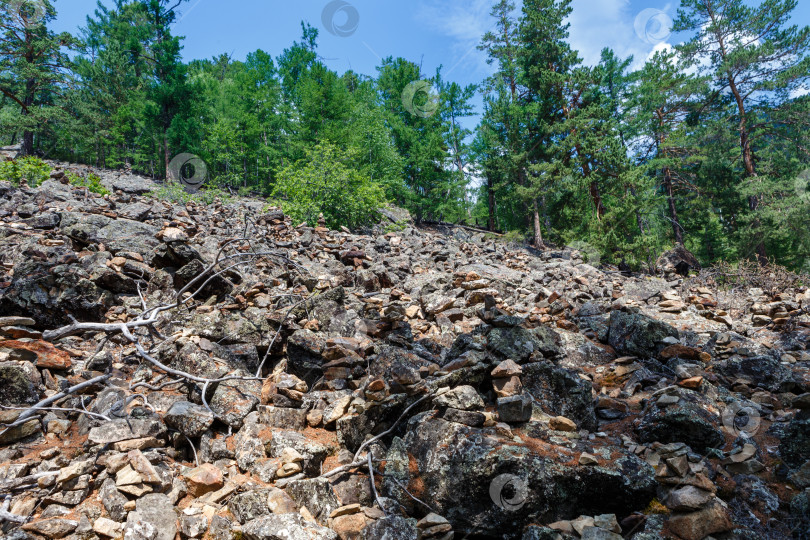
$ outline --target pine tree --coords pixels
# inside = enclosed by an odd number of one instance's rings
[[[55,96],[61,92],[66,79],[67,56],[63,48],[72,48],[76,41],[67,33],[56,34],[46,26],[57,16],[51,1],[45,0],[14,2],[7,0],[0,0],[0,82],[0,92],[18,106],[20,111],[18,128],[21,133],[21,154],[30,156],[35,150],[35,133],[44,131],[56,118],[60,111],[54,106]]]
[[[797,0],[765,0],[757,6],[750,7],[736,0],[683,0],[673,30],[695,33],[694,37],[676,48],[684,59],[700,67],[700,61],[705,62],[705,70],[712,76],[718,92],[731,94],[736,112],[736,128],[739,138],[739,153],[742,164],[749,209],[752,214],[750,236],[761,263],[767,260],[764,224],[757,214],[766,192],[772,189],[766,186],[770,179],[759,177],[757,150],[763,144],[762,137],[775,126],[757,113],[757,109],[779,107],[779,100],[802,86],[810,77],[810,27],[789,26],[790,17],[797,5]]]

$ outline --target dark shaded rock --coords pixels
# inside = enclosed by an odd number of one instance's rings
[[[512,423],[518,423],[530,420],[532,413],[532,400],[530,396],[525,393],[520,395],[501,398],[497,399],[498,415],[499,419],[503,422]]]
[[[299,306],[291,310],[291,315],[295,320],[307,315],[321,321],[325,328],[321,328],[328,330],[333,320],[337,321],[336,315],[343,310],[343,305],[345,297],[345,290],[341,287],[336,287],[309,298]]]
[[[793,533],[793,538],[797,540],[806,540],[810,539],[810,487],[794,497],[790,504],[790,511],[788,521],[788,525]]]
[[[667,443],[682,442],[699,451],[706,451],[711,448],[720,448],[725,440],[720,426],[721,418],[714,410],[713,403],[695,391],[674,387],[670,387],[653,395],[645,407],[637,431],[641,442],[657,442]],[[679,399],[674,403],[668,403],[668,400],[658,401],[665,394]]]
[[[554,529],[535,525],[529,525],[524,531],[521,540],[559,540],[560,536],[560,532]]]
[[[763,388],[772,392],[777,392],[781,393],[788,392],[800,393],[806,390],[806,386],[796,379],[790,369],[782,365],[778,358],[771,356],[735,356],[713,363],[714,370],[732,380],[741,380],[748,381],[749,386]]]
[[[90,280],[90,276],[79,264],[75,264],[78,260],[72,250],[65,246],[44,247],[34,245],[22,251],[22,259],[15,267],[14,277],[8,287],[4,289],[0,288],[0,313],[7,315],[23,315],[35,319],[37,328],[52,328],[73,323],[69,315],[80,321],[100,321],[113,302],[112,294],[100,288]]]
[[[421,493],[429,493],[436,511],[449,520],[457,534],[472,533],[476,535],[498,537],[506,531],[519,531],[527,524],[575,517],[581,514],[589,515],[620,512],[628,508],[644,508],[656,493],[652,468],[634,455],[626,454],[616,447],[611,451],[623,454],[610,461],[608,465],[583,467],[564,464],[570,459],[575,463],[574,453],[562,447],[549,447],[549,451],[541,451],[535,444],[518,442],[496,435],[493,429],[478,429],[433,418],[430,413],[423,413],[410,421],[404,444],[410,454],[411,475],[418,474],[422,484]],[[469,516],[476,516],[476,527],[470,524]]]
[[[382,346],[379,354],[372,358],[369,373],[372,377],[382,379],[390,384],[392,393],[399,393],[407,391],[404,387],[419,383],[422,379],[419,369],[429,367],[432,362],[421,357],[403,348],[391,346]]]
[[[202,406],[186,401],[178,401],[173,404],[164,416],[164,420],[167,426],[175,428],[186,436],[193,437],[199,437],[214,423],[214,416],[209,410]]]
[[[45,212],[24,220],[22,221],[29,226],[38,229],[50,230],[58,227],[61,220],[60,214],[53,212]]]
[[[476,411],[469,411],[451,408],[445,408],[441,414],[441,418],[451,422],[455,422],[474,427],[482,427],[487,419],[484,414]]]
[[[810,416],[809,411],[804,411],[793,418],[788,425],[781,440],[779,448],[783,461],[792,468],[797,468],[802,466],[806,461],[810,460]]]
[[[512,327],[492,328],[487,337],[487,348],[501,359],[511,359],[519,363],[525,362],[534,354],[541,355],[546,358],[556,358],[562,353],[560,337],[557,333],[547,327],[541,326],[534,329],[528,329],[521,327]]]
[[[21,365],[10,362],[5,363],[0,363],[0,405],[9,406],[15,406],[30,405],[38,402],[38,394],[34,385],[25,369]]]
[[[143,221],[148,217],[152,210],[152,205],[140,202],[136,202],[122,206],[118,211],[119,215],[125,218],[137,221]]]
[[[322,355],[325,347],[325,341],[323,337],[309,330],[298,330],[291,335],[287,342],[288,372],[307,382],[308,386],[312,386],[323,374],[322,364],[326,363]]]
[[[214,295],[221,297],[230,293],[233,289],[231,282],[222,275],[214,275],[210,273],[195,282],[188,290],[194,292],[204,285],[197,296],[204,299]],[[174,275],[174,286],[178,291],[199,277],[207,266],[200,260],[195,259],[177,270]]]
[[[527,364],[523,368],[522,380],[524,391],[530,394],[538,405],[547,413],[553,416],[564,416],[574,421],[581,428],[593,431],[596,427],[596,421],[592,395],[592,386],[590,382],[583,379],[574,371],[558,367],[548,361]]]
[[[152,264],[156,267],[160,268],[167,267],[181,268],[194,261],[203,261],[202,257],[197,250],[185,243],[181,242],[175,242],[173,243],[162,243],[157,246],[153,255]]]
[[[419,530],[416,525],[416,520],[412,518],[405,518],[398,516],[387,516],[372,523],[365,528],[362,533],[362,540],[416,540],[420,537]]]
[[[351,451],[356,451],[369,433],[374,434],[381,432],[391,425],[402,413],[406,407],[418,398],[418,396],[408,397],[404,394],[397,394],[387,401],[381,403],[377,406],[368,408],[359,414],[343,416],[336,423],[338,444]],[[429,406],[425,403],[424,408]]]
[[[678,338],[680,333],[674,328],[667,324],[640,313],[629,313],[621,311],[613,311],[610,316],[609,327],[609,343],[618,353],[643,357],[655,357],[659,350],[664,347],[663,340],[668,337]]]
[[[663,253],[657,260],[656,265],[662,272],[673,272],[686,277],[690,271],[698,271],[702,268],[696,257],[687,249],[682,245],[677,245],[672,249]]]

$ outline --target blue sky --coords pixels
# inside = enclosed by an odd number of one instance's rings
[[[442,64],[444,78],[463,84],[477,84],[491,72],[484,57],[476,48],[481,36],[491,25],[489,12],[495,0],[415,0],[395,2],[388,0],[338,0],[345,2],[330,20],[335,27],[326,28],[321,17],[330,0],[281,1],[277,0],[189,0],[181,6],[179,20],[175,25],[175,33],[185,36],[183,55],[186,60],[212,57],[225,52],[240,60],[250,52],[260,48],[276,56],[300,36],[300,20],[306,20],[319,29],[319,54],[328,66],[341,73],[349,69],[372,76],[381,58],[391,55],[400,56],[421,64],[425,75],[430,76]],[[678,36],[670,36],[663,25],[676,16],[679,1],[637,0],[573,0],[573,13],[571,17],[571,42],[588,64],[597,62],[602,47],[611,46],[622,58],[633,54],[637,63],[642,62],[656,46],[676,42]],[[96,0],[54,0],[58,14],[54,29],[74,32],[85,23],[86,16],[95,10]],[[810,25],[810,0],[800,0],[793,21],[799,25]],[[353,23],[356,15],[356,26],[343,32],[347,37],[329,32]]]

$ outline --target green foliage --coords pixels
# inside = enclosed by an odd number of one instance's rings
[[[0,161],[0,181],[5,181],[17,186],[25,184],[31,187],[36,187],[46,180],[50,177],[51,169],[47,164],[37,157],[25,156],[14,160]]]
[[[280,202],[284,211],[296,221],[305,221],[313,227],[317,222],[319,215],[323,214],[328,226],[332,228],[343,226],[352,228],[373,223],[378,218],[378,210],[387,202],[382,187],[349,166],[354,157],[351,152],[343,151],[329,143],[323,142],[308,151],[305,158],[280,170],[278,174],[278,179],[272,195]]]
[[[525,234],[518,230],[509,231],[501,237],[501,240],[509,244],[521,244],[526,242],[527,238]]]
[[[102,185],[100,177],[94,173],[90,173],[83,177],[71,171],[67,171],[66,176],[70,184],[75,186],[87,188],[90,192],[102,195],[106,195],[110,193],[108,189]]]
[[[231,202],[232,198],[227,192],[216,186],[209,187],[205,187],[194,193],[189,193],[180,183],[170,182],[162,186],[147,193],[146,196],[171,203],[184,205],[192,202],[209,205],[218,202],[226,204]]]
[[[568,36],[573,0],[496,0],[491,12],[493,29],[480,42],[494,73],[480,84],[485,109],[475,132],[463,127],[478,87],[446,81],[441,69],[425,75],[417,62],[392,56],[382,60],[374,76],[330,70],[318,52],[318,29],[302,22],[300,38],[275,57],[260,49],[239,60],[225,54],[207,60],[181,61],[181,37],[173,34],[182,0],[111,0],[98,5],[78,39],[49,30],[57,14],[52,0],[40,0],[44,17],[26,21],[31,12],[0,11],[0,139],[22,144],[23,154],[41,153],[68,161],[132,170],[154,178],[164,177],[172,156],[190,152],[206,162],[210,184],[193,196],[174,183],[160,188],[152,195],[180,203],[228,201],[229,193],[275,195],[292,215],[313,224],[322,211],[330,225],[358,226],[373,220],[377,205],[386,200],[408,209],[417,221],[471,222],[536,245],[581,243],[598,251],[600,261],[647,268],[672,244],[684,244],[706,265],[719,260],[770,259],[795,269],[810,269],[810,189],[802,179],[810,169],[810,95],[802,94],[810,81],[810,29],[790,24],[798,0],[681,0],[674,30],[689,38],[670,51],[658,51],[633,73],[634,62],[605,48],[597,65],[584,65]],[[19,164],[0,164],[3,177],[36,184],[40,176]],[[73,181],[101,194],[104,188],[90,177]]]

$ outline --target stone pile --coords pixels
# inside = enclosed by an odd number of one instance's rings
[[[400,211],[385,209],[388,221],[361,234],[291,221],[282,211],[255,200],[180,205],[145,196],[151,182],[125,173],[98,171],[112,193],[102,197],[58,181],[60,171],[36,190],[0,184],[0,422],[14,426],[0,429],[0,516],[4,538],[137,539],[449,539],[453,538],[600,539],[807,538],[810,525],[810,324],[801,309],[810,306],[810,292],[803,288],[772,295],[749,290],[742,310],[720,310],[716,290],[685,286],[682,274],[696,263],[683,255],[668,258],[661,277],[631,276],[596,269],[571,250],[515,251],[479,232],[418,228]],[[129,324],[135,343],[120,332],[95,329],[55,332],[76,322]],[[160,314],[151,329],[137,322],[147,308],[181,302]],[[242,265],[221,265],[193,284],[223,253]]]

